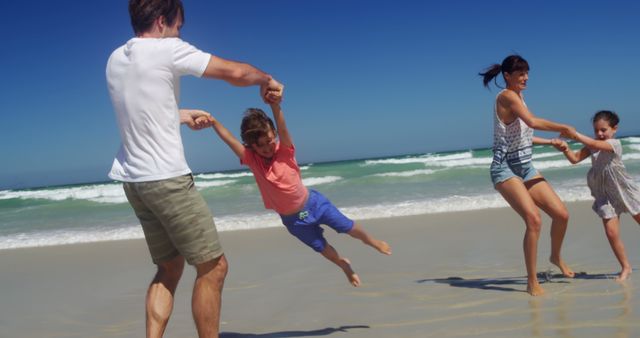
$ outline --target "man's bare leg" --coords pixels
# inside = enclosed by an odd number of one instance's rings
[[[157,338],[162,337],[166,327],[173,308],[175,291],[182,274],[184,267],[184,258],[180,255],[168,261],[158,264],[158,270],[148,289],[146,300],[146,337],[151,338]]]
[[[192,311],[199,338],[217,338],[219,335],[219,329],[221,302],[221,296],[225,278],[228,270],[228,264],[226,259],[223,255],[211,261],[196,265],[197,276],[195,282],[192,297]]]

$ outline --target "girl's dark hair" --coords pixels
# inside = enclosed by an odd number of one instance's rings
[[[613,128],[617,126],[619,122],[619,118],[617,114],[615,112],[606,110],[602,110],[600,111],[599,111],[594,115],[592,119],[592,123],[594,123],[600,120],[604,120],[608,122],[609,126]]]
[[[269,131],[275,132],[276,129],[272,120],[265,112],[257,108],[250,108],[245,111],[241,124],[241,137],[245,145],[257,144],[259,139],[260,138],[268,135]]]
[[[167,25],[172,26],[178,17],[179,16],[184,24],[184,8],[181,0],[129,0],[129,12],[132,26],[135,34],[138,35],[148,31],[152,26],[154,21],[159,17],[164,16]]]
[[[529,64],[524,58],[519,55],[515,54],[507,57],[502,61],[502,64],[495,64],[487,68],[481,73],[478,74],[483,77],[483,83],[485,87],[489,88],[489,83],[493,80],[496,86],[500,87],[497,83],[497,76],[502,73],[508,73],[510,74],[516,71],[529,71]]]

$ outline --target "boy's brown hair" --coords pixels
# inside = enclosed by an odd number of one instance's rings
[[[275,133],[276,129],[272,120],[263,110],[256,108],[250,108],[245,111],[241,124],[241,136],[243,143],[247,146],[253,144],[257,144],[259,139],[264,136],[267,136],[269,131],[271,131]]]

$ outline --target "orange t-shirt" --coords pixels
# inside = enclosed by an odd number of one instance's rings
[[[286,215],[294,213],[303,208],[307,197],[308,192],[301,179],[300,170],[295,158],[295,148],[292,144],[290,147],[281,147],[278,141],[273,158],[269,160],[257,154],[249,147],[245,147],[244,157],[241,159],[241,163],[249,167],[253,174],[262,196],[265,208],[274,210],[281,215]]]

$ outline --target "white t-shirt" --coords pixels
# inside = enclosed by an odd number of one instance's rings
[[[112,168],[108,175],[111,179],[127,182],[139,182],[160,180],[188,174],[191,170],[186,163],[180,131],[179,107],[180,77],[185,75],[202,76],[212,55],[201,51],[178,38],[132,38],[124,45],[115,50],[109,58],[106,69],[107,83],[121,137],[122,144],[114,160]]]

